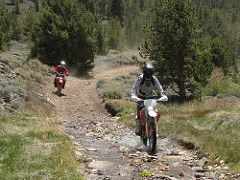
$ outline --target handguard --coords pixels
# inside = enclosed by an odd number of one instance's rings
[[[164,102],[168,101],[168,97],[165,95],[160,98],[156,100],[158,101]]]

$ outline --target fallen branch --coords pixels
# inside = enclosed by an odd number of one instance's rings
[[[15,113],[20,114],[18,111],[10,107],[5,103],[4,102],[3,107],[10,112],[14,112]]]

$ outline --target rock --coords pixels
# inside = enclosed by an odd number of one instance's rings
[[[178,162],[174,163],[171,165],[175,168],[180,166],[181,164]]]
[[[164,175],[153,175],[149,177],[154,180],[156,179],[157,180],[159,179],[160,180],[178,180],[178,179],[170,176]]]
[[[221,167],[219,166],[218,165],[217,167],[213,169],[217,170],[221,170]]]
[[[140,164],[143,164],[144,163],[142,159],[137,159],[133,162]]]
[[[97,169],[93,169],[92,168],[91,173],[96,174],[98,174],[98,170]]]
[[[195,176],[196,178],[200,178],[205,177],[205,174],[203,173],[196,173]]]
[[[111,141],[113,137],[113,135],[109,134],[107,135],[105,135],[104,139],[106,140]]]
[[[202,167],[203,167],[208,161],[206,157],[203,157],[202,159],[197,162],[197,166]]]
[[[109,177],[104,177],[103,180],[111,180],[111,178]]]
[[[179,176],[184,177],[185,176],[184,172],[180,171],[179,174]]]
[[[192,170],[196,172],[206,172],[207,170],[208,169],[204,169],[201,167],[193,167]]]
[[[222,173],[219,177],[220,180],[225,180],[225,175],[223,174]]]
[[[107,161],[96,161],[92,162],[87,166],[92,169],[96,169],[99,170],[103,172],[107,170],[108,169],[113,168],[111,167],[117,166],[117,164],[113,162]]]
[[[137,154],[129,154],[128,157],[131,158],[135,158],[140,156]]]
[[[91,151],[99,151],[97,149],[93,148],[86,148],[86,150]]]
[[[81,158],[83,155],[81,152],[77,151],[75,151],[75,152],[77,159]]]
[[[211,166],[207,166],[207,169],[210,171],[214,170],[213,169],[213,167]]]
[[[136,151],[143,152],[144,150],[144,148],[142,147],[136,147],[136,149],[135,147]]]
[[[225,163],[224,160],[222,160],[218,163],[223,164]]]
[[[157,156],[149,155],[147,155],[148,158],[157,160],[159,158]]]
[[[226,166],[221,169],[225,170],[228,170],[230,168]]]
[[[125,153],[129,151],[129,148],[128,148],[124,146],[120,146],[119,149],[120,152]],[[137,156],[136,155],[136,157],[137,157]]]

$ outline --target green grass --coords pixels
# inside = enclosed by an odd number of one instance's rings
[[[152,172],[148,171],[145,171],[141,173],[141,177],[148,177],[152,175]]]
[[[41,117],[35,117],[31,115],[15,115],[7,114],[5,115],[1,114],[0,125],[3,129],[0,134],[0,179],[6,180],[11,179],[83,179],[77,171],[78,163],[75,158],[74,148],[71,141],[64,133],[60,131],[55,121],[52,119]]]

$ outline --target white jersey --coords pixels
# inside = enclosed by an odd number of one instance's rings
[[[140,100],[141,97],[144,98],[152,97],[155,89],[158,90],[161,96],[161,98],[164,94],[163,88],[162,87],[160,83],[156,77],[154,76],[150,79],[145,79],[143,83],[142,82],[144,78],[143,79],[143,74],[138,77],[138,78],[135,82],[133,86],[132,91],[131,99],[136,102]]]

